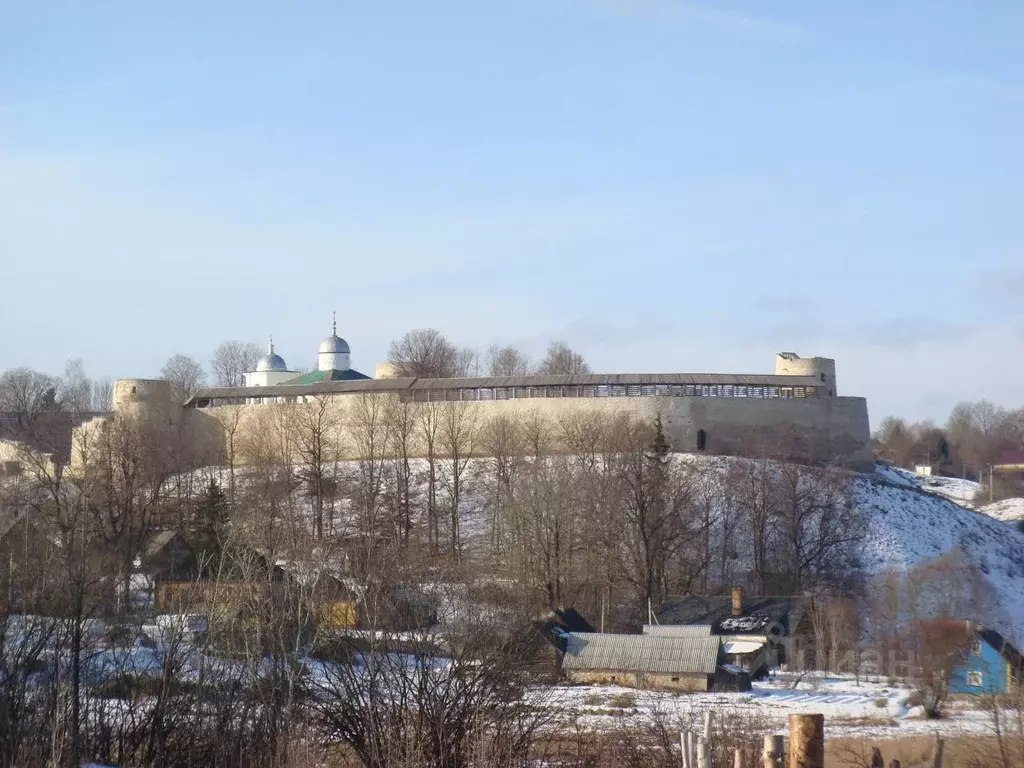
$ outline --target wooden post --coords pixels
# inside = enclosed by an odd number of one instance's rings
[[[782,759],[784,754],[783,745],[783,737],[780,735],[765,735],[763,745],[763,768],[780,768]]]
[[[871,768],[885,768],[884,760],[880,748],[874,747],[872,749]]]
[[[734,768],[743,768],[743,755],[741,747],[736,747],[734,753]]]
[[[688,732],[688,740],[689,749],[688,756],[690,768],[698,768],[697,763],[697,743],[698,735],[692,732]]]
[[[932,762],[932,768],[941,768],[943,759],[944,741],[938,734],[936,734],[935,741],[935,747]]]
[[[712,765],[710,751],[708,741],[704,738],[698,735],[697,740],[697,768],[711,768]]]
[[[897,759],[893,759],[890,764],[890,768],[901,768],[901,761]]]
[[[690,768],[688,759],[689,755],[688,753],[687,736],[685,731],[680,731],[681,764],[682,768]]]
[[[712,711],[705,712],[704,724],[704,728],[703,735],[704,739],[710,742],[711,737],[712,723]]]
[[[790,745],[789,750],[789,768],[824,768],[824,719],[822,714],[790,714],[788,720]]]

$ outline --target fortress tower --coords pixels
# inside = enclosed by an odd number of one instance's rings
[[[821,386],[827,391],[827,396],[832,397],[838,396],[834,359],[818,357],[802,358],[794,352],[781,352],[776,355],[775,370],[775,375],[802,376],[813,376],[821,382]]]
[[[170,384],[167,380],[149,379],[119,379],[114,382],[113,402],[112,402],[114,414],[166,421],[172,416],[172,397]],[[177,407],[174,411],[181,410]]]

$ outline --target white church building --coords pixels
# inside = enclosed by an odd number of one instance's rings
[[[329,381],[363,380],[371,377],[351,368],[351,350],[347,341],[337,335],[336,318],[332,322],[332,333],[319,345],[317,357],[317,369],[303,374],[288,368],[284,358],[275,352],[273,340],[271,336],[267,354],[258,359],[254,372],[244,374],[244,387],[263,387],[287,384],[300,386]]]

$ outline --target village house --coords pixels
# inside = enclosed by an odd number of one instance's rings
[[[564,674],[570,681],[584,683],[612,683],[643,689],[685,691],[750,690],[750,675],[721,659],[720,637],[712,636],[691,636],[659,634],[634,635],[591,633],[568,633],[562,665]]]
[[[769,639],[767,635],[739,634],[741,635],[720,635],[721,655],[725,662],[743,671],[755,679],[765,676],[769,669]],[[689,637],[712,636],[712,625],[643,625],[642,634],[666,636]]]
[[[787,647],[790,640],[799,632],[804,616],[804,599],[799,597],[777,596],[745,597],[740,588],[734,588],[730,595],[668,597],[661,603],[654,615],[658,629],[645,628],[646,632],[672,633],[671,628],[694,627],[698,629],[678,631],[706,632],[721,639],[724,653],[729,662],[756,676],[787,663]]]
[[[1024,661],[1019,651],[996,630],[977,626],[975,631],[970,650],[963,662],[955,666],[949,678],[949,692],[959,694],[990,694],[1003,695],[1013,692],[1020,683],[1024,674]]]

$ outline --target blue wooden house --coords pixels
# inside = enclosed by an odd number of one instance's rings
[[[974,637],[971,649],[964,662],[955,667],[950,677],[949,687],[950,693],[965,694],[1005,694],[1013,690],[1015,686],[1021,684],[1024,671],[1024,662],[1019,651],[996,631],[979,627]]]

